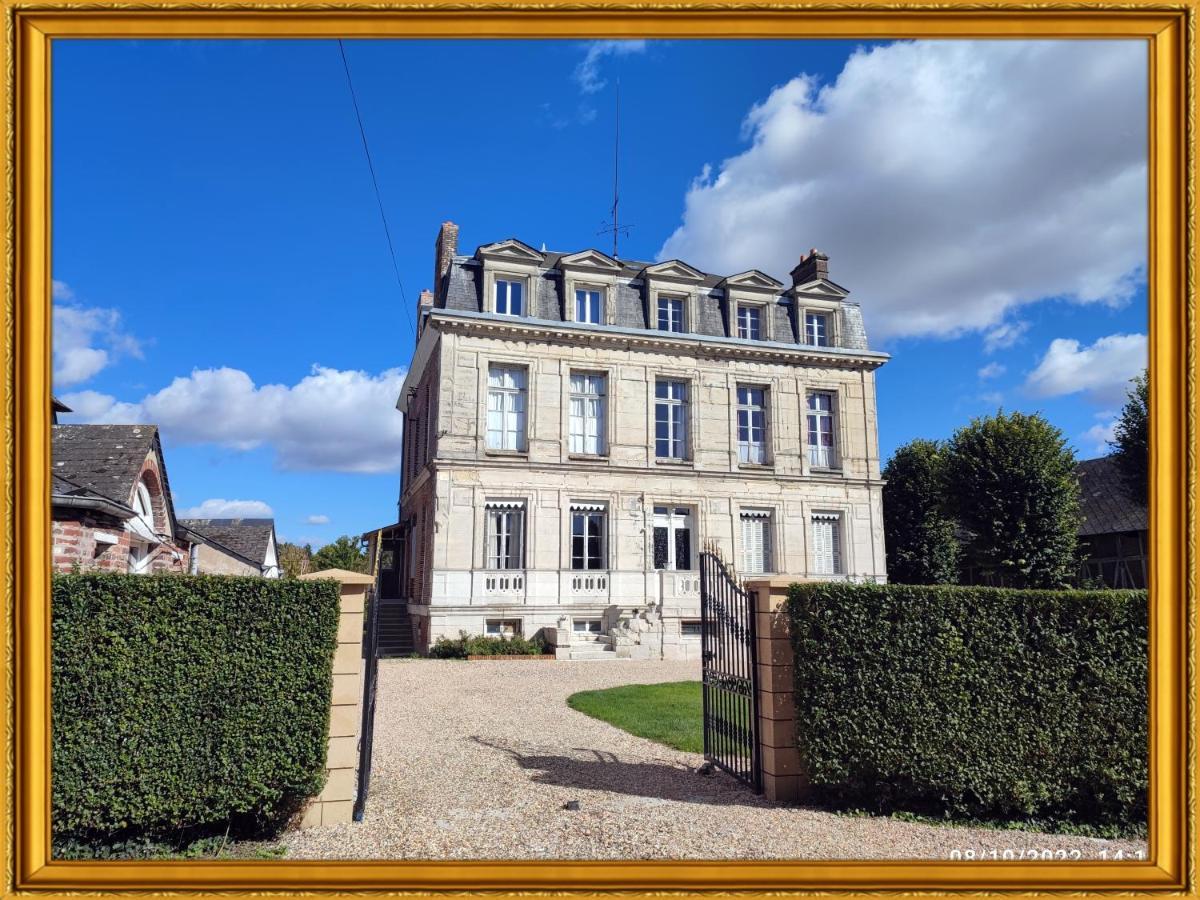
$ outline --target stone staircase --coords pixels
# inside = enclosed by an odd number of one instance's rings
[[[615,660],[617,656],[612,645],[612,638],[606,634],[589,634],[587,635],[573,635],[568,650],[568,659],[572,661],[602,661]]]
[[[408,657],[413,651],[412,630],[405,600],[380,600],[379,618],[378,651],[379,658]]]

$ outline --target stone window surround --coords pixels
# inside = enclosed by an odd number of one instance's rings
[[[700,554],[703,550],[703,535],[706,531],[703,519],[706,504],[699,499],[681,499],[675,497],[646,496],[643,508],[645,542],[645,563],[647,572],[669,571],[700,572]],[[688,569],[661,570],[654,568],[654,535],[655,507],[665,507],[672,511],[676,508],[686,508],[690,511],[692,529],[691,544],[692,567]],[[673,547],[673,536],[669,534],[668,541]]]
[[[814,550],[811,523],[814,516],[824,514],[834,514],[838,515],[840,549],[843,572],[833,577],[834,580],[848,580],[854,570],[853,543],[850,538],[851,509],[849,505],[835,502],[817,501],[818,502],[805,501],[803,505],[804,511],[804,524],[805,570],[811,573],[814,559]]]
[[[597,290],[601,293],[601,325],[616,325],[616,308],[615,297],[618,284],[618,277],[617,273],[575,264],[563,264],[560,259],[559,268],[562,274],[563,292],[563,321],[568,322],[577,322],[575,293],[576,289]]]
[[[728,380],[729,404],[731,471],[743,470],[760,471],[773,469],[777,455],[774,400],[776,393],[776,385],[773,379],[759,381],[739,379],[736,375],[730,375]],[[764,439],[765,461],[761,463],[742,462],[739,457],[738,402],[737,392],[739,387],[758,388],[764,390]]]
[[[809,312],[827,315],[827,338],[829,347],[836,348],[841,346],[840,323],[840,315],[841,301],[834,298],[820,299],[795,293],[793,299],[797,315],[798,343],[804,346],[810,346],[807,341],[806,317]]]
[[[692,370],[674,370],[652,367],[647,369],[647,382],[648,404],[647,412],[648,428],[648,457],[656,465],[669,467],[673,466],[689,468],[694,466],[695,454],[696,391],[701,381],[700,372]],[[683,382],[686,386],[684,425],[686,433],[685,440],[685,455],[683,459],[658,457],[656,443],[656,385],[659,380]]]
[[[574,495],[565,500],[561,508],[562,513],[560,551],[560,570],[572,572],[608,572],[613,568],[612,551],[614,544],[614,524],[613,510],[619,507],[617,494],[590,497]],[[572,570],[572,526],[573,512],[576,505],[603,505],[604,525],[603,543],[602,548],[606,568],[595,570]]]
[[[658,297],[683,300],[683,334],[691,334],[696,332],[696,322],[698,298],[701,291],[706,289],[698,283],[695,284],[648,274],[643,277],[646,299],[647,326],[649,331],[658,331]]]
[[[598,365],[582,364],[568,360],[560,360],[559,371],[562,387],[562,397],[560,423],[563,451],[567,459],[611,464],[611,449],[614,438],[615,423],[617,418],[615,406],[616,394],[615,367],[608,365]],[[598,454],[574,453],[570,451],[570,379],[573,374],[584,374],[603,375],[605,379],[605,394],[604,453]],[[527,419],[527,430],[530,425]]]
[[[531,568],[530,562],[534,557],[536,541],[536,529],[531,527],[530,521],[535,499],[532,493],[507,492],[502,495],[487,495],[482,488],[476,490],[474,508],[474,534],[478,537],[473,554],[473,566],[478,571],[502,571],[514,574],[524,572]],[[524,560],[524,569],[492,570],[488,568],[487,526],[488,502],[495,503],[510,502],[523,504],[523,534],[521,544]]]
[[[509,259],[497,260],[484,257],[482,262],[483,278],[483,305],[485,310],[494,315],[502,315],[496,312],[495,287],[496,280],[518,281],[523,283],[522,312],[520,316],[505,315],[512,318],[531,318],[534,300],[533,288],[539,273],[539,268],[535,263],[523,264]]]
[[[535,390],[536,374],[536,361],[524,355],[498,353],[485,355],[481,353],[477,379],[478,402],[477,429],[477,457],[489,456],[527,458],[534,427],[536,404]],[[526,400],[524,450],[510,450],[487,448],[488,381],[491,365],[525,369],[526,375]]]
[[[845,398],[845,385],[841,383],[825,382],[820,379],[806,380],[799,378],[800,413],[801,420],[802,476],[809,476],[814,474],[829,475],[844,475],[848,432],[844,411],[846,407]],[[834,448],[836,467],[830,468],[813,467],[809,458],[808,425],[807,421],[808,409],[808,397],[810,393],[826,393],[833,396],[832,411],[834,423]]]
[[[784,570],[780,570],[780,557],[784,546],[783,537],[783,526],[781,516],[781,505],[777,502],[755,502],[745,505],[731,504],[731,523],[733,539],[733,559],[739,563],[743,558],[742,531],[741,522],[743,512],[769,512],[768,534],[770,571],[761,573],[737,573],[741,575],[768,576]]]

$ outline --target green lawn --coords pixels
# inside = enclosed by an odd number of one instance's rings
[[[567,701],[572,708],[638,736],[653,740],[679,750],[698,753],[703,752],[702,696],[700,682],[687,681],[646,685],[629,685],[601,690],[579,692],[570,696]]]

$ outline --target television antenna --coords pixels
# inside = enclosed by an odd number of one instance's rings
[[[613,240],[613,259],[619,258],[619,238],[622,234],[628,236],[634,225],[621,225],[619,218],[619,158],[620,112],[620,82],[618,77],[616,83],[613,186],[613,201],[611,209],[611,223],[605,223],[605,227],[598,231],[598,235],[611,233]]]

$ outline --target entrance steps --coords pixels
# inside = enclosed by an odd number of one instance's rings
[[[407,603],[403,600],[385,599],[380,601],[378,625],[378,658],[408,657],[413,651],[412,628],[407,609]]]
[[[587,635],[573,635],[571,643],[568,648],[568,659],[572,661],[604,661],[617,659],[610,635],[601,634],[591,634]]]

